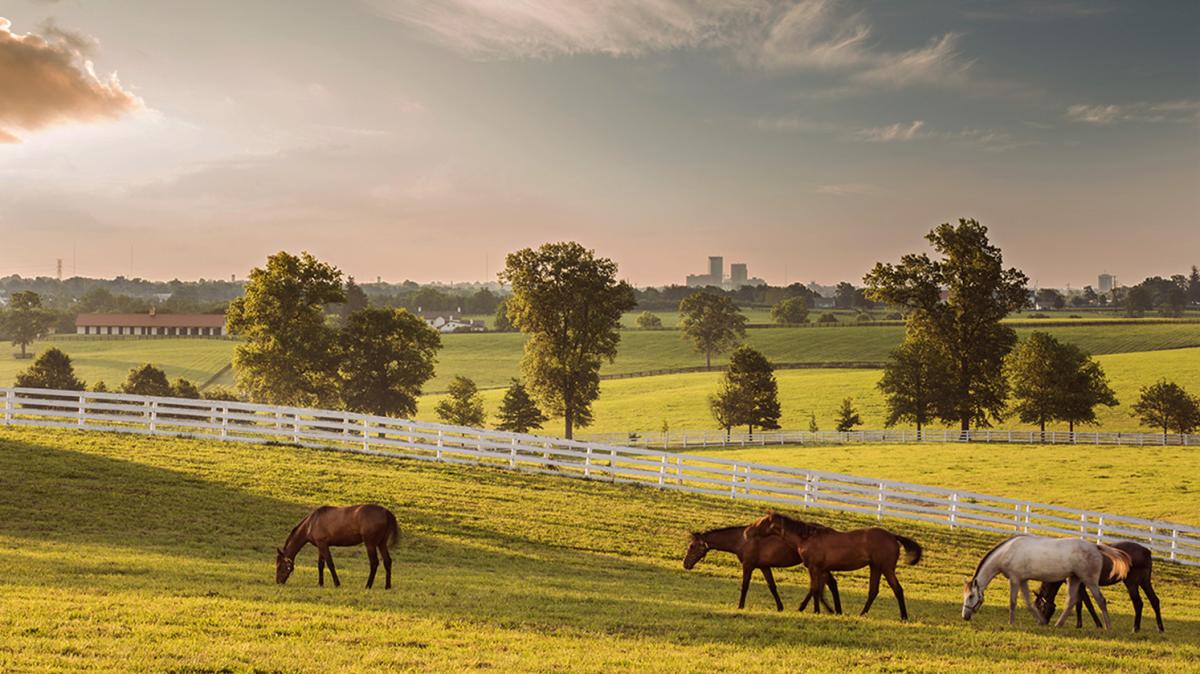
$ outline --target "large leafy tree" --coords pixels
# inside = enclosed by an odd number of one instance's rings
[[[517,379],[513,379],[501,402],[498,415],[499,421],[496,426],[497,430],[519,433],[526,433],[534,429],[540,429],[548,419],[540,410],[521,381]]]
[[[234,364],[239,388],[255,402],[303,406],[329,405],[336,400],[338,389],[337,332],[326,324],[325,305],[345,301],[340,271],[304,252],[299,256],[280,251],[269,257],[265,266],[251,271],[244,296],[231,302],[226,314],[229,332],[243,337],[234,354]]]
[[[435,410],[438,417],[445,423],[459,426],[482,427],[484,423],[485,417],[482,398],[473,380],[462,376],[456,376],[450,383],[447,396],[436,405]]]
[[[21,358],[26,358],[28,344],[47,335],[55,320],[55,312],[43,307],[40,296],[34,291],[22,291],[11,294],[9,309],[0,314],[0,321],[5,332],[10,338],[13,345],[21,347]]]
[[[771,364],[761,353],[749,347],[743,346],[734,350],[720,390],[709,405],[718,421],[726,427],[746,425],[750,433],[756,428],[768,430],[779,428],[781,410],[778,398],[778,388]]]
[[[943,223],[925,237],[941,257],[935,260],[923,253],[905,255],[898,264],[879,263],[864,277],[870,299],[908,309],[907,332],[934,342],[950,356],[954,369],[954,397],[947,409],[939,410],[939,418],[949,422],[958,422],[964,431],[972,425],[989,426],[992,419],[1002,419],[1008,390],[1002,372],[1003,359],[1016,343],[1015,331],[999,323],[1006,315],[1023,307],[1028,302],[1027,277],[1015,268],[1004,268],[1000,249],[989,242],[986,227],[973,220],[962,219],[957,225]]]
[[[132,394],[151,396],[171,396],[173,392],[171,385],[164,371],[148,363],[140,367],[131,369],[126,381],[122,386],[122,392]]]
[[[954,374],[952,361],[943,349],[934,341],[914,332],[906,337],[900,346],[892,352],[878,386],[885,395],[887,407],[885,426],[890,427],[902,422],[914,423],[919,434],[925,425],[942,415],[943,411],[951,408]]]
[[[797,296],[784,299],[772,307],[771,314],[774,321],[783,325],[801,325],[808,322],[809,309],[805,297]]]
[[[440,335],[419,318],[403,309],[367,308],[354,312],[348,316],[339,335],[340,354],[339,391],[342,406],[351,411],[389,416],[410,417],[415,414],[422,387],[433,375],[435,356],[441,345]]]
[[[83,391],[86,384],[76,376],[69,356],[57,348],[52,347],[41,353],[28,369],[17,375],[15,383],[17,387]]]
[[[616,357],[621,315],[636,305],[633,289],[626,282],[617,280],[617,265],[574,242],[548,243],[535,250],[527,248],[508,255],[501,280],[511,285],[512,294],[506,301],[508,316],[514,326],[527,334],[522,364],[526,385],[545,411],[564,418],[564,435],[571,439],[575,427],[590,424],[591,404],[599,396],[599,369],[605,359],[610,361]]]
[[[1177,384],[1164,379],[1149,386],[1142,387],[1139,399],[1133,406],[1133,414],[1146,426],[1161,428],[1164,436],[1172,430],[1179,433],[1190,433],[1200,427],[1200,399],[1193,395]]]
[[[1108,385],[1102,368],[1077,346],[1061,342],[1045,332],[1034,332],[1006,357],[1005,367],[1014,401],[1012,408],[1021,421],[1038,425],[1044,434],[1047,422],[1067,421],[1072,432],[1076,423],[1095,423],[1095,407],[1099,405],[1115,406],[1117,401],[1112,390]]]
[[[684,336],[692,340],[696,350],[706,355],[706,367],[711,369],[711,358],[714,353],[720,353],[738,345],[745,336],[746,318],[728,296],[706,291],[699,291],[683,299],[678,307],[681,314],[680,323]]]

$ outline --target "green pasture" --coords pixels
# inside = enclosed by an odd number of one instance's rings
[[[1153,571],[1168,631],[1131,634],[1132,610],[1122,589],[1108,590],[1115,630],[1038,627],[1023,606],[1016,627],[1007,626],[1006,589],[998,580],[973,622],[960,620],[961,582],[982,554],[1002,537],[929,525],[810,511],[805,517],[843,528],[881,524],[918,540],[927,552],[920,566],[899,568],[913,620],[901,624],[892,595],[885,589],[867,617],[853,615],[866,593],[866,572],[841,574],[843,600],[852,615],[796,614],[804,572],[792,570],[777,574],[788,611],[776,613],[761,580],[756,578],[744,612],[735,609],[739,572],[729,556],[714,553],[691,573],[680,565],[687,531],[750,521],[765,509],[752,504],[601,483],[293,448],[76,432],[0,430],[0,559],[7,571],[0,579],[0,671],[498,671],[674,672],[685,671],[1186,671],[1200,663],[1200,571],[1162,562]],[[395,589],[363,590],[367,565],[363,549],[334,549],[343,587],[316,587],[313,549],[301,553],[296,574],[285,587],[273,584],[273,552],[296,522],[315,504],[382,503],[396,512],[404,532],[395,552]]]
[[[715,429],[707,404],[708,396],[716,391],[721,374],[717,372],[701,372],[601,381],[601,395],[594,405],[595,421],[585,432],[661,431],[664,420],[671,431]],[[820,430],[833,430],[838,409],[843,398],[852,397],[863,421],[862,428],[881,429],[886,415],[885,399],[876,387],[882,371],[867,369],[803,369],[776,371],[782,412],[781,427],[793,430],[807,430],[811,413],[815,414]],[[1097,355],[1121,404],[1113,408],[1098,408],[1099,426],[1081,427],[1077,430],[1131,431],[1154,431],[1140,427],[1129,411],[1141,387],[1166,376],[1200,394],[1200,348]],[[489,418],[493,421],[504,391],[497,389],[482,392]],[[440,395],[423,395],[417,417],[434,421],[433,409]],[[1011,417],[1000,425],[1006,429],[1025,429],[1034,427]],[[1065,425],[1048,425],[1048,430],[1067,430]],[[560,431],[553,421],[546,427],[555,433]]]
[[[1144,447],[1065,445],[968,445],[949,443],[907,444],[870,444],[854,445],[760,447],[696,450],[697,454],[909,482],[965,490],[1013,498],[1025,498],[1051,504],[1200,526],[1200,475],[1196,447]]]
[[[184,377],[200,385],[230,363],[236,342],[224,339],[184,338],[161,338],[157,339],[121,338],[115,339],[66,337],[56,339],[38,340],[29,349],[35,354],[52,347],[60,348],[71,357],[77,375],[90,385],[102,379],[111,389],[125,381],[131,369],[149,363],[164,369],[169,378]],[[27,368],[33,361],[14,359],[6,350],[0,349],[0,385],[11,386],[17,374]]]

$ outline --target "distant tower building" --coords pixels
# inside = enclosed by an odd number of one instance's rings
[[[723,262],[723,257],[719,256],[709,256],[709,274],[712,285],[719,285],[724,281]]]
[[[732,263],[730,269],[730,284],[734,289],[747,285],[748,281],[748,269],[746,263]]]
[[[1113,275],[1105,273],[1106,274],[1100,274],[1098,278],[1098,290],[1100,294],[1110,293],[1115,286],[1115,278]]]
[[[62,278],[63,261],[60,257],[57,261],[57,280],[61,282]]]

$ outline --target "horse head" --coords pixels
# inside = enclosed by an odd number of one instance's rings
[[[962,614],[963,619],[969,621],[974,613],[982,606],[984,599],[984,592],[977,579],[973,577],[969,580],[964,582]]]
[[[778,514],[771,510],[768,514],[760,518],[744,530],[744,537],[748,539],[755,538],[760,538],[773,535],[780,533],[778,518]]]
[[[1056,612],[1057,608],[1053,597],[1050,592],[1047,584],[1043,584],[1036,595],[1034,601],[1037,611],[1048,620]]]
[[[276,567],[276,583],[282,585],[287,581],[294,569],[294,559],[288,558],[282,550],[277,548]]]
[[[683,561],[683,565],[686,570],[690,570],[701,560],[705,557],[709,549],[709,545],[706,543],[701,534],[694,532],[690,534],[690,542]]]

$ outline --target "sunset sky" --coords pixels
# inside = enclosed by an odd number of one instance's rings
[[[706,270],[706,256],[721,254],[771,282],[859,280],[872,263],[925,247],[921,236],[938,222],[973,216],[987,225],[1008,259],[1042,286],[1084,285],[1106,270],[1127,282],[1184,271],[1200,259],[1200,2],[860,2],[736,0],[254,0],[161,1],[5,0],[0,12],[0,274],[51,275],[62,257],[67,275],[238,278],[276,249],[308,250],[362,280],[460,281],[493,278],[506,252],[550,240],[575,239],[618,261],[623,275],[638,285],[671,283]]]

